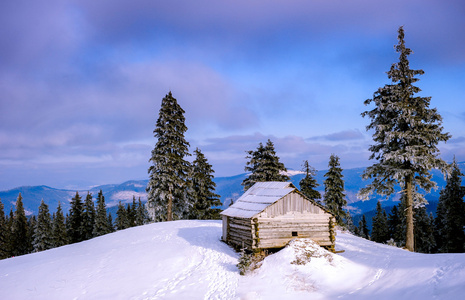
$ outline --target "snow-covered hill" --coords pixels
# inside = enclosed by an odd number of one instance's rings
[[[307,243],[296,242],[291,246],[266,258],[261,268],[246,276],[240,276],[236,267],[238,254],[221,241],[221,223],[217,221],[176,221],[148,225],[132,228],[83,242],[33,254],[8,259],[0,261],[0,299],[226,299],[410,299],[462,299],[465,292],[465,254],[437,254],[431,255],[412,253],[397,248],[378,244],[344,233],[337,232],[337,249],[346,251],[340,254],[332,254]],[[313,251],[313,257],[305,264],[301,265],[293,263],[297,258],[304,259]]]

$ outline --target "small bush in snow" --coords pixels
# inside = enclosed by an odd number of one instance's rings
[[[266,255],[263,253],[247,253],[243,248],[241,251],[241,255],[238,262],[237,266],[240,272],[240,275],[245,275],[250,272],[251,272],[256,269],[257,269],[261,266],[262,262]]]
[[[330,264],[333,260],[332,254],[311,240],[305,239],[295,240],[291,241],[290,246],[294,249],[295,253],[295,260],[291,262],[291,264],[304,265],[310,262],[312,258],[325,258]]]

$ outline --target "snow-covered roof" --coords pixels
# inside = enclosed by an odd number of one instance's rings
[[[241,218],[250,218],[261,212],[267,207],[279,200],[296,189],[296,188],[291,182],[257,182],[250,188],[232,205],[221,213],[222,215]]]

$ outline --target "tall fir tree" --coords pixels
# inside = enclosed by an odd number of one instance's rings
[[[371,240],[375,242],[381,243],[385,243],[386,242],[390,239],[389,234],[389,229],[387,219],[386,211],[383,209],[380,201],[377,202],[376,213],[375,215],[372,219],[372,229]]]
[[[437,209],[437,216],[435,222],[438,239],[438,244],[439,252],[448,253],[455,253],[464,252],[465,235],[464,231],[465,225],[465,205],[464,201],[465,191],[465,187],[461,184],[463,176],[454,158],[451,168],[452,170],[450,175],[447,179],[446,186],[441,192]]]
[[[111,213],[109,213],[108,216],[108,226],[110,233],[115,231],[115,228],[113,220]]]
[[[28,226],[27,237],[27,253],[32,253],[34,250],[33,242],[34,240],[34,234],[37,223],[37,219],[35,215],[32,215],[32,216],[28,218],[28,223],[27,221]]]
[[[375,104],[375,108],[369,111],[365,111],[362,116],[368,116],[372,122],[367,126],[367,130],[374,130],[373,139],[375,143],[368,148],[372,153],[369,159],[374,159],[378,162],[364,170],[363,178],[373,181],[360,191],[362,197],[367,198],[373,192],[384,195],[390,195],[395,192],[394,185],[400,185],[405,195],[406,203],[406,249],[414,251],[413,207],[414,203],[414,196],[418,196],[417,202],[426,201],[416,191],[416,185],[428,192],[437,184],[431,180],[432,176],[430,171],[433,167],[447,173],[447,164],[438,157],[439,151],[437,144],[442,141],[447,141],[451,136],[447,133],[442,133],[442,119],[437,110],[429,108],[431,97],[422,97],[415,95],[422,90],[414,85],[419,79],[414,76],[425,74],[423,70],[410,70],[408,57],[413,51],[405,46],[403,26],[398,29],[398,43],[395,48],[400,55],[399,62],[392,64],[391,68],[387,73],[392,82],[377,90],[372,98],[365,101],[365,105]]]
[[[320,202],[316,199],[321,199],[321,193],[314,189],[319,186],[319,185],[314,177],[315,175],[316,177],[316,169],[309,165],[308,160],[305,160],[303,164],[303,171],[305,175],[299,182],[300,190],[303,194],[309,198],[309,199],[314,200]]]
[[[94,225],[93,230],[93,236],[97,237],[98,236],[104,235],[108,233],[110,233],[110,231],[106,209],[105,198],[104,198],[102,190],[100,190],[97,197],[97,205]]]
[[[82,238],[85,240],[91,239],[93,236],[93,229],[95,221],[95,208],[94,206],[92,194],[88,191],[83,207],[82,224],[82,228],[81,230],[82,234]]]
[[[4,211],[4,206],[0,198],[0,259],[3,259],[9,257],[9,253],[8,242],[9,244],[8,237],[8,231],[9,229],[7,225],[8,225],[8,221]]]
[[[211,164],[209,164],[207,159],[198,147],[194,152],[195,154],[195,159],[192,164],[192,170],[190,178],[190,195],[192,198],[192,207],[189,213],[189,218],[192,219],[206,220],[211,219],[217,219],[221,216],[219,214],[221,210],[218,208],[222,205],[219,195],[215,193],[216,184],[213,180],[214,176],[213,175],[214,171]]]
[[[121,200],[118,205],[118,208],[116,214],[117,216],[115,220],[115,224],[116,230],[122,230],[130,227],[127,210],[121,202]]]
[[[28,221],[26,217],[24,208],[22,200],[22,196],[20,192],[16,201],[16,209],[14,213],[14,216],[12,224],[12,256],[16,256],[23,255],[29,253],[30,248],[29,243],[30,240],[28,236]]]
[[[74,243],[83,241],[84,239],[82,231],[83,225],[83,204],[82,199],[78,192],[76,192],[76,196],[72,198],[71,202],[71,206],[69,212],[67,222],[68,235],[70,243]]]
[[[283,181],[281,182],[289,181],[289,177],[283,173],[287,171],[283,163],[280,162],[279,158],[276,154],[273,144],[269,138],[265,146],[260,142],[257,150],[253,151],[254,150],[247,151],[246,159],[250,159],[246,162],[245,171],[251,173],[243,180],[242,185],[244,186],[244,190],[247,190],[257,182],[276,181]]]
[[[39,209],[37,220],[34,231],[34,235],[33,244],[34,252],[44,251],[50,249],[54,247],[54,238],[52,228],[52,221],[48,206],[42,199]]]
[[[149,208],[151,216],[155,221],[170,221],[174,219],[182,219],[188,211],[190,205],[187,190],[187,181],[190,168],[190,163],[184,158],[189,155],[188,150],[189,145],[184,136],[187,130],[184,114],[185,112],[177,102],[170,91],[162,100],[161,106],[156,124],[154,135],[157,140],[149,161],[153,164],[148,168],[149,178],[149,182],[147,186]]]
[[[59,201],[56,212],[54,215],[53,222],[53,229],[54,247],[59,247],[68,244],[68,239],[66,229],[65,218],[62,209],[61,204]]]
[[[133,195],[133,196],[132,204],[127,204],[127,211],[128,223],[129,227],[133,227],[136,226],[136,220],[137,206],[135,196]]]
[[[401,213],[399,211],[399,205],[395,205],[391,210],[388,216],[388,218],[387,222],[388,226],[389,238],[394,240],[399,246],[405,238],[405,235],[403,229],[402,231],[403,225],[401,217]]]
[[[324,181],[325,188],[324,201],[325,205],[331,213],[333,213],[336,218],[336,220],[339,225],[343,225],[343,221],[346,217],[346,213],[343,208],[347,203],[344,192],[344,184],[342,172],[339,161],[339,157],[331,153],[330,159],[328,164],[329,168],[328,172],[324,175],[326,178]]]

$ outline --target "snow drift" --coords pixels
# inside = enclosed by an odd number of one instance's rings
[[[246,276],[240,276],[236,266],[239,255],[221,241],[221,221],[175,221],[135,227],[79,243],[45,251],[0,261],[0,299],[265,299],[461,299],[465,293],[465,254],[417,254],[389,246],[378,244],[344,233],[338,232],[336,248],[346,252],[339,254],[330,253],[309,241],[295,240],[285,249],[267,257],[259,269]]]

